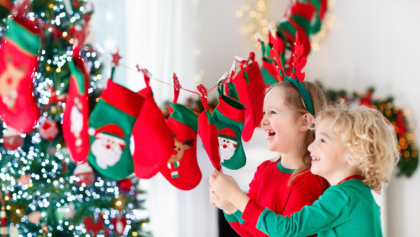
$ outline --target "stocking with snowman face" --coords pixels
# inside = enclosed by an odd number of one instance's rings
[[[244,152],[241,138],[245,120],[245,106],[230,96],[223,95],[223,83],[220,83],[218,87],[219,91],[219,104],[214,111],[212,115],[213,120],[217,128],[220,156],[223,166],[229,169],[236,170],[242,168],[246,163],[246,157]],[[235,89],[232,86],[230,90]]]
[[[197,160],[196,149],[198,122],[198,117],[194,112],[183,105],[177,103],[180,87],[177,77],[174,74],[175,94],[173,104],[169,105],[170,116],[167,122],[169,129],[172,131],[174,139],[174,146],[169,160],[166,167],[162,167],[160,171],[165,178],[175,187],[182,190],[190,190],[196,187],[200,183],[202,176]]]
[[[131,139],[131,133],[137,117],[143,105],[144,97],[121,86],[109,79],[107,85],[102,93],[99,101],[95,107],[89,119],[90,151],[88,158],[89,163],[98,171],[103,175],[114,180],[120,180],[125,178],[134,172],[133,160],[130,151],[132,148]]]
[[[41,30],[35,26],[34,22],[20,17],[16,17],[8,21],[8,29],[1,42],[0,59],[0,118],[10,127],[21,133],[29,133],[38,121],[40,113],[36,103],[36,99],[33,95],[33,73],[37,63],[37,56],[40,44],[40,39]]]

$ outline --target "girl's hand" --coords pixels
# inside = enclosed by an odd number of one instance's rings
[[[211,186],[209,190],[210,192],[210,203],[220,209],[224,211],[225,213],[230,215],[231,214],[235,213],[238,209],[231,203],[230,202],[220,198],[217,196],[212,187]]]
[[[231,176],[223,174],[216,170],[214,170],[210,176],[210,183],[213,189],[213,190],[219,198],[224,199],[227,201],[232,202],[232,198],[237,192],[241,192],[243,194],[235,180]]]

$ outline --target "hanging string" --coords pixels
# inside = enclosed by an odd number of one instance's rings
[[[45,29],[48,30],[52,29],[51,30],[52,33],[68,41],[72,44],[72,41],[74,41],[74,38],[72,38],[70,33],[65,34],[66,36],[63,35],[63,32],[54,27],[54,26],[47,23],[36,17],[33,17],[34,21],[36,22]],[[99,56],[110,61],[112,61],[111,57],[106,56],[103,54],[90,47],[86,46],[82,47],[89,52],[94,52]],[[0,1],[0,5],[12,11],[14,7],[14,5],[6,1]],[[137,68],[133,68],[129,66],[122,64],[118,65],[129,70],[134,71],[140,73],[140,70]],[[150,79],[169,85],[173,87],[174,85],[170,83],[160,80],[154,77],[150,77]],[[200,93],[185,88],[181,88],[181,89],[195,94],[200,95]],[[214,87],[210,90],[214,89]]]
[[[76,38],[72,38],[70,33],[64,34],[54,26],[47,23],[36,17],[33,17],[34,21],[41,25],[44,29],[49,30],[51,29],[51,32],[56,35],[68,41],[72,44]],[[94,52],[99,56],[110,61],[112,61],[113,60],[109,57],[101,53],[90,47],[86,46],[82,47],[88,51],[92,53]],[[123,64],[119,64],[119,66],[138,73],[142,73],[141,72],[139,65],[136,65],[136,69],[129,66]],[[11,3],[7,1],[0,1],[0,5],[12,11],[14,7],[13,3]],[[152,76],[149,78],[170,86],[174,87],[174,85],[170,83],[160,80]],[[184,88],[181,87],[180,89],[199,95],[202,95],[198,92],[194,91]],[[218,84],[216,83],[211,89],[206,92],[209,92],[216,88]],[[240,66],[236,66],[238,67],[235,67],[235,71],[240,68]],[[248,60],[250,59],[246,60],[244,61],[250,61]]]

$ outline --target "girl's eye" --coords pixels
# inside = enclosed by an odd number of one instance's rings
[[[263,110],[263,115],[265,115],[265,112]]]
[[[320,139],[320,140],[323,144],[325,141],[324,139]]]
[[[276,114],[276,112],[272,111],[269,112],[272,114]]]

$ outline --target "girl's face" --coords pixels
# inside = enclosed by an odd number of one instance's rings
[[[268,150],[282,153],[286,153],[298,146],[299,141],[300,127],[298,126],[301,122],[297,112],[288,107],[285,103],[284,98],[287,91],[283,88],[279,87],[273,87],[265,97],[263,109],[264,116],[262,120],[262,128],[266,136]]]
[[[339,175],[341,171],[348,169],[349,163],[348,159],[349,155],[345,146],[342,142],[341,139],[333,134],[330,125],[334,119],[331,118],[324,118],[319,124],[316,130],[316,134],[314,142],[308,147],[312,160],[311,173],[324,177],[328,180],[334,178]]]

